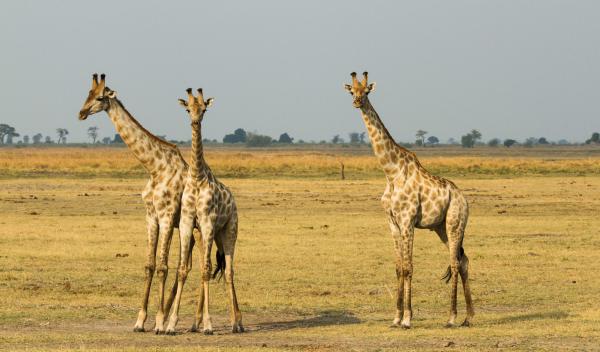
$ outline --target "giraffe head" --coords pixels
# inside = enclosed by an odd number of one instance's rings
[[[375,83],[368,83],[368,72],[363,72],[363,79],[360,83],[356,77],[356,71],[351,73],[352,80],[352,84],[345,84],[345,88],[353,97],[353,106],[357,108],[361,108],[368,94],[375,89]]]
[[[188,100],[186,101],[183,99],[179,99],[179,104],[185,108],[193,123],[198,123],[202,121],[204,113],[205,113],[208,107],[212,105],[214,98],[209,98],[204,101],[202,89],[200,87],[197,91],[199,96],[195,97],[192,92],[192,88],[188,88],[187,91],[188,96]]]
[[[100,74],[100,81],[98,81],[98,74],[94,73],[92,80],[92,86],[87,98],[83,105],[83,106],[79,113],[79,120],[85,120],[90,115],[107,110],[109,106],[109,99],[113,99],[116,98],[116,92],[105,86],[105,74]]]

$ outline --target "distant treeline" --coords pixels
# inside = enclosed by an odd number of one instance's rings
[[[485,142],[481,133],[475,128],[458,139],[452,138],[442,143],[439,138],[423,130],[418,130],[415,135],[415,142],[399,142],[406,147],[434,147],[444,145],[459,145],[466,148],[473,148],[478,146],[503,147],[509,148],[516,145],[531,147],[538,145],[567,145],[600,144],[600,133],[596,132],[592,133],[590,138],[586,139],[584,143],[572,142],[562,139],[555,141],[551,141],[544,137],[529,137],[524,140],[492,138]],[[364,145],[370,144],[366,132],[350,132],[347,140],[339,134],[334,135],[330,140],[311,140],[295,139],[286,132],[280,134],[278,139],[255,132],[248,132],[242,128],[237,128],[230,134],[225,135],[221,141],[214,139],[204,139],[204,143],[244,145],[250,147],[266,147],[274,145],[301,144]],[[14,127],[7,124],[0,124],[0,145],[55,144],[59,145],[76,144],[86,144],[84,143],[67,143],[69,132],[66,128],[57,128],[54,136],[38,133],[32,136],[26,135],[21,136]],[[93,125],[87,129],[87,134],[90,139],[90,144],[101,145],[122,144],[123,140],[118,133],[111,137],[99,138],[99,128]],[[162,139],[178,145],[190,145],[191,141],[169,139],[164,135],[157,135]]]

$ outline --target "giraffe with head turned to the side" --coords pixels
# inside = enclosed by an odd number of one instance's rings
[[[86,120],[88,116],[102,111],[106,111],[123,140],[150,175],[150,179],[143,190],[142,195],[146,210],[147,233],[148,239],[147,256],[145,270],[145,286],[141,306],[135,326],[134,331],[143,332],[146,319],[150,289],[155,271],[159,281],[158,294],[158,307],[154,330],[156,334],[164,332],[164,320],[169,311],[177,283],[175,282],[169,298],[165,303],[164,298],[165,281],[168,271],[168,257],[172,234],[174,229],[178,225],[180,201],[184,185],[184,180],[187,175],[188,166],[178,148],[174,145],[160,139],[148,131],[127,111],[117,96],[116,92],[105,85],[105,74],[101,75],[98,82],[98,75],[94,74],[92,78],[92,86],[84,103],[79,113],[79,120]],[[158,248],[158,264],[155,262]]]
[[[352,84],[346,84],[345,88],[353,97],[353,106],[360,110],[370,138],[373,150],[386,176],[387,184],[381,200],[387,215],[395,246],[398,286],[396,306],[396,315],[392,326],[400,326],[407,329],[411,327],[412,312],[411,301],[411,283],[413,272],[413,241],[415,228],[428,229],[435,231],[444,244],[448,247],[450,254],[450,265],[444,278],[451,283],[451,303],[450,316],[446,325],[450,327],[455,325],[457,310],[457,298],[458,276],[461,277],[466,304],[467,315],[462,325],[469,326],[474,312],[468,278],[468,259],[462,247],[468,216],[468,204],[463,194],[454,183],[441,177],[430,174],[419,162],[415,154],[397,144],[384,125],[368,99],[368,94],[374,90],[375,83],[368,83],[368,73],[364,72],[362,81],[358,80],[354,71],[352,76]]]
[[[195,319],[191,331],[198,331],[202,322],[204,334],[213,334],[212,319],[209,314],[209,284],[212,266],[210,257],[213,241],[217,246],[217,267],[212,275],[214,279],[219,272],[224,274],[229,297],[232,332],[237,333],[243,332],[242,317],[238,304],[234,283],[233,261],[238,229],[238,217],[237,208],[233,195],[229,189],[217,179],[204,159],[201,129],[201,123],[206,110],[213,103],[213,98],[204,99],[202,89],[198,89],[198,95],[194,96],[190,87],[187,91],[189,100],[179,99],[179,103],[185,108],[191,120],[192,132],[192,156],[182,198],[181,217],[179,226],[180,232],[180,261],[178,273],[178,286],[166,334],[175,334],[182,291],[189,271],[189,258],[194,244],[193,229],[199,228],[199,237],[194,240],[202,245],[201,264],[201,284]]]

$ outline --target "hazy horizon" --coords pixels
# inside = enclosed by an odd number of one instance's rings
[[[273,1],[205,3],[143,1],[94,3],[71,1],[21,1],[0,3],[1,87],[0,122],[14,126],[21,135],[41,133],[56,139],[56,128],[68,128],[70,142],[87,141],[87,127],[98,126],[100,138],[114,135],[115,129],[105,113],[96,114],[81,123],[76,117],[90,87],[92,72],[107,73],[107,83],[137,120],[153,133],[177,140],[189,140],[191,135],[188,116],[177,103],[187,87],[204,87],[205,95],[216,99],[213,107],[205,114],[203,136],[219,140],[237,128],[277,137],[285,131],[297,140],[330,140],[337,133],[347,140],[349,132],[365,132],[364,124],[342,84],[350,82],[349,72],[368,70],[377,87],[370,100],[397,142],[413,142],[417,129],[424,129],[444,142],[478,128],[484,139],[545,137],[549,140],[583,141],[600,128],[596,122],[600,116],[600,50],[598,46],[600,2],[590,1],[565,2],[561,1],[427,1],[411,2],[307,1],[295,3]]]

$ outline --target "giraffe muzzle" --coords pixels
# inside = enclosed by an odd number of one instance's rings
[[[89,115],[89,110],[81,110],[79,113],[79,120],[84,121],[82,120],[86,120]]]

